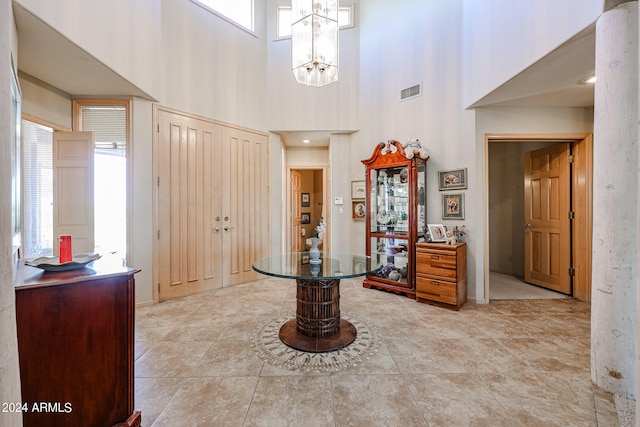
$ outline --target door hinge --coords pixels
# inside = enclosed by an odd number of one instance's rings
[[[569,211],[568,216],[569,219],[575,219],[575,212],[573,211]]]
[[[571,165],[574,161],[574,157],[573,155],[569,155],[569,162]]]
[[[160,237],[160,231],[158,228],[157,233],[157,238],[159,241]]]
[[[160,184],[160,179],[158,175],[157,180],[157,185],[159,188]]]
[[[157,287],[157,291],[159,295],[160,292],[160,282],[158,282]]]
[[[572,278],[575,274],[575,269],[572,267],[570,267],[569,270],[569,276],[572,276]]]
[[[160,127],[158,122],[157,127],[157,131],[159,134],[160,130]]]

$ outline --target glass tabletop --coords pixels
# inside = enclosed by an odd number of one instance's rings
[[[382,267],[382,263],[367,256],[361,255],[326,252],[320,252],[320,263],[312,262],[309,251],[271,256],[257,260],[252,266],[254,270],[260,273],[271,276],[295,279],[338,279],[362,276],[374,272]]]

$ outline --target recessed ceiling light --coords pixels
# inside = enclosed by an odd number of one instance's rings
[[[593,84],[596,82],[597,78],[596,76],[589,76],[591,77],[584,78],[584,79],[580,81],[580,84]]]
[[[305,139],[301,141],[305,144],[309,144],[311,141],[309,139]]]

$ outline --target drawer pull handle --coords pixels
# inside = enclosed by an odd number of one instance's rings
[[[433,281],[430,283],[434,286],[439,286],[439,282]]]
[[[439,260],[439,256],[437,255],[432,255],[431,258],[433,260]]]

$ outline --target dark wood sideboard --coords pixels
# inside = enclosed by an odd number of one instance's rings
[[[17,333],[22,395],[23,421],[25,427],[64,426],[92,427],[119,426],[141,426],[141,413],[134,410],[134,274],[140,271],[122,265],[122,259],[104,257],[78,270],[59,272],[46,272],[17,262],[15,284]]]

